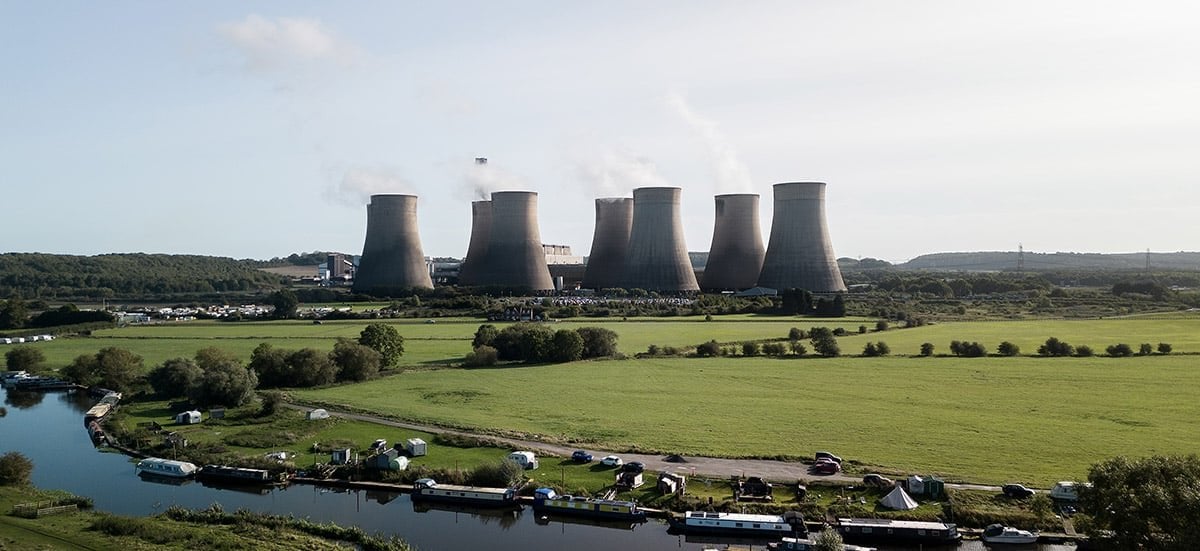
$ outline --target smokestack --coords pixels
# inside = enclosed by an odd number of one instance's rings
[[[741,290],[754,287],[763,264],[764,250],[759,221],[759,194],[726,194],[715,196],[715,220],[713,237],[701,285],[706,290]]]
[[[584,277],[581,286],[585,288],[598,290],[617,287],[620,283],[628,250],[633,218],[633,200],[629,198],[597,198],[595,202],[596,219],[593,239]]]
[[[537,193],[522,191],[501,191],[491,193],[491,222],[487,249],[482,262],[477,268],[478,279],[475,284],[529,289],[535,291],[554,290],[542,245],[537,222]]]
[[[633,217],[627,259],[620,287],[628,289],[638,288],[647,290],[673,292],[698,290],[698,285],[687,252],[680,215],[680,187],[645,187],[633,190]]]
[[[353,286],[354,292],[370,292],[374,290],[385,292],[407,288],[424,288],[429,289],[433,287],[420,242],[416,211],[418,196],[395,194],[371,195],[367,210],[368,219],[365,243]]]
[[[768,246],[757,285],[779,290],[798,288],[816,292],[845,292],[846,288],[836,260],[826,224],[824,202],[826,184],[821,182],[799,182],[774,184],[774,215]]]
[[[459,269],[459,284],[466,286],[479,284],[479,274],[483,260],[486,256],[492,223],[492,204],[490,200],[480,200],[471,202],[472,210],[472,228],[467,253]]]

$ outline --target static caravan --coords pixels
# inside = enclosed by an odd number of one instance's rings
[[[516,462],[527,470],[538,469],[539,464],[535,454],[530,451],[514,451],[506,457]]]
[[[424,456],[427,454],[427,445],[425,441],[419,438],[410,438],[404,443],[404,448],[408,455],[413,457]]]
[[[195,424],[201,422],[201,413],[197,410],[188,411],[182,412],[176,415],[175,420],[176,424]]]

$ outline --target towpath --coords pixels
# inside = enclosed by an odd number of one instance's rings
[[[648,470],[676,472],[689,475],[702,475],[726,479],[734,475],[757,476],[773,481],[790,483],[797,481],[811,482],[820,480],[844,482],[859,482],[859,477],[840,475],[816,475],[809,473],[810,463],[754,459],[735,459],[688,456],[684,457],[685,462],[668,462],[663,456],[622,452],[613,452],[588,449],[598,458],[611,453],[618,454],[625,462],[636,461],[643,462]],[[534,451],[540,454],[567,457],[577,448],[533,440],[527,440],[482,434],[361,414],[336,411],[324,408],[333,416],[430,433],[440,433],[484,439],[517,449]],[[974,489],[1000,492],[1000,487],[971,484],[946,484],[951,488]],[[287,402],[286,407],[302,411],[309,411],[315,407]]]

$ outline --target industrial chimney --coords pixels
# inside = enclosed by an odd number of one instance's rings
[[[353,286],[355,292],[385,292],[410,288],[429,288],[433,287],[420,242],[416,210],[418,198],[414,195],[383,194],[371,196],[367,209],[367,226],[365,243]]]
[[[488,243],[480,266],[471,265],[473,284],[527,289],[537,291],[554,289],[541,241],[537,221],[537,193],[524,191],[501,191],[491,193],[491,220]],[[468,261],[472,257],[468,252]]]
[[[826,184],[821,182],[798,182],[774,184],[774,216],[768,245],[757,285],[779,290],[798,288],[814,292],[845,292],[846,288],[836,260],[826,224],[824,204]]]
[[[740,290],[754,287],[763,264],[764,250],[759,221],[759,194],[726,194],[715,196],[715,220],[713,237],[700,287],[706,290]]]
[[[467,286],[480,284],[478,278],[480,267],[486,255],[492,222],[492,204],[490,200],[480,200],[471,202],[472,210],[472,224],[467,253],[459,269],[458,284]]]
[[[595,200],[596,219],[593,239],[585,273],[581,284],[583,288],[598,290],[619,287],[628,251],[633,218],[633,200],[629,198],[599,198]]]
[[[638,288],[653,291],[677,292],[698,290],[698,286],[685,243],[680,215],[680,187],[647,187],[635,189],[633,193],[633,217],[627,258],[620,286],[627,289]]]

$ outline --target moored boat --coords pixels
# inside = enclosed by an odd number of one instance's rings
[[[607,519],[643,522],[646,520],[646,513],[640,509],[637,503],[630,501],[601,499],[557,494],[552,488],[539,488],[534,495],[533,508],[540,514],[562,514]]]
[[[137,466],[138,473],[174,478],[188,478],[194,475],[198,469],[194,464],[188,462],[158,458],[147,458],[141,460]]]
[[[413,502],[424,501],[439,501],[453,503],[461,503],[489,507],[509,507],[517,505],[516,492],[513,488],[496,488],[441,484],[430,478],[423,478],[415,481],[411,498]]]
[[[275,483],[277,480],[271,476],[270,472],[266,470],[217,465],[206,465],[197,471],[197,477],[202,479],[237,484],[252,484],[265,485]]]
[[[1038,540],[1038,535],[1032,532],[998,524],[992,524],[987,526],[981,535],[982,542],[991,543],[1002,543],[1021,544],[1036,543]]]
[[[956,525],[939,522],[909,521],[885,519],[839,518],[837,527],[838,531],[846,542],[868,542],[877,541],[893,543],[938,544],[954,543],[961,539],[961,535],[958,531]]]
[[[808,537],[802,514],[792,510],[782,515],[770,515],[735,513],[723,513],[696,511],[687,511],[682,518],[671,516],[668,521],[672,530],[689,534],[706,534],[779,538],[786,536],[799,537]]]
[[[817,547],[815,542],[809,539],[804,539],[788,537],[784,537],[778,542],[772,542],[768,544],[768,549],[787,551],[815,551]],[[849,544],[844,544],[842,548],[845,551],[877,551],[876,548],[860,546]]]
[[[106,403],[98,403],[90,408],[85,415],[85,423],[102,418],[112,411],[112,404]]]

